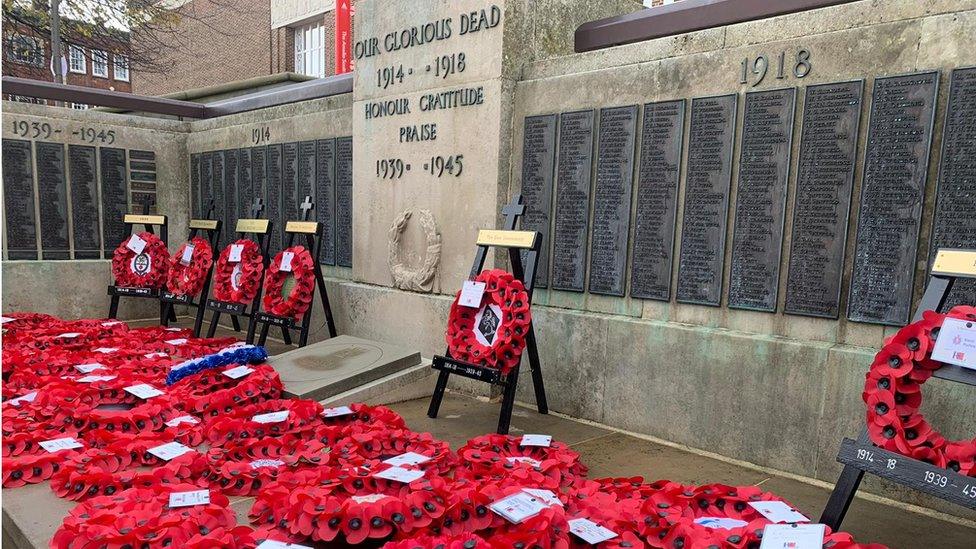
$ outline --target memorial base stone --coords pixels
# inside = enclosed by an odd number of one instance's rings
[[[274,356],[268,361],[278,372],[285,387],[285,396],[320,400],[328,398],[421,363],[420,353],[406,348],[345,335]]]

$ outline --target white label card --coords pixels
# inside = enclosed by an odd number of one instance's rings
[[[570,532],[590,544],[594,545],[613,538],[617,536],[618,534],[585,518],[576,518],[568,521]]]
[[[92,383],[100,381],[109,381],[114,379],[118,376],[112,375],[89,375],[77,379],[76,381],[82,383]]]
[[[824,524],[770,524],[765,527],[762,538],[760,549],[822,549],[825,528]]]
[[[68,449],[83,448],[82,444],[72,437],[64,437],[66,438],[61,438],[44,441],[39,442],[39,445],[48,452],[53,453]]]
[[[251,420],[258,423],[266,424],[284,422],[288,417],[291,411],[285,410],[276,412],[254,415]]]
[[[976,322],[953,318],[945,318],[932,352],[932,359],[938,361],[956,365],[970,369],[976,369]]]
[[[257,460],[251,461],[250,466],[254,469],[262,467],[279,467],[284,464],[284,461],[271,459],[259,459]]]
[[[115,352],[118,351],[118,348],[106,347],[100,347],[93,350],[97,352],[104,354],[110,354]]]
[[[767,519],[774,523],[785,523],[808,522],[811,520],[798,512],[787,504],[781,501],[761,501],[759,502],[749,502],[749,504]]]
[[[551,435],[530,434],[524,434],[520,443],[520,446],[527,446],[550,447],[552,439]]]
[[[464,281],[459,299],[459,305],[471,308],[480,308],[482,298],[486,287],[486,283],[467,280],[469,281]]]
[[[185,266],[187,266],[191,263],[193,254],[195,247],[193,244],[188,243],[184,248],[183,252],[180,259],[180,263]]]
[[[510,522],[517,524],[537,514],[548,506],[542,500],[524,492],[518,492],[495,502],[490,505],[490,509]]]
[[[408,484],[424,476],[424,471],[418,470],[407,469],[400,467],[391,467],[373,475],[374,477]]]
[[[164,392],[148,384],[139,384],[123,388],[125,391],[138,397],[143,399],[147,399],[165,394]]]
[[[124,323],[121,321],[105,321],[107,322],[102,322],[101,325],[105,327],[109,327],[115,325]]]
[[[147,243],[136,234],[132,234],[129,239],[127,243],[126,247],[137,255],[142,253],[145,248]]]
[[[240,244],[232,244],[230,248],[229,254],[228,261],[234,263],[239,263],[242,258],[242,254],[244,246]]]
[[[327,418],[344,416],[353,414],[354,412],[350,407],[346,406],[340,406],[338,407],[328,408],[323,411],[322,415]]]
[[[256,549],[312,549],[311,547],[303,545],[293,544],[270,539],[268,539],[256,546]]]
[[[81,334],[80,333],[72,332],[66,332],[68,333],[63,333],[56,336],[56,337],[61,338],[75,338],[80,336]]]
[[[551,491],[543,489],[524,488],[522,491],[530,495],[539,499],[549,506],[558,506],[562,507],[563,505],[562,501]]]
[[[385,460],[382,462],[394,466],[413,465],[418,465],[430,461],[431,457],[413,452],[408,452]]]
[[[167,461],[173,459],[193,450],[193,449],[174,441],[148,449],[149,453],[159,458]]]
[[[369,494],[371,495],[357,496],[352,496],[351,499],[357,503],[373,503],[389,497],[391,497],[384,494]]]
[[[694,518],[694,523],[708,528],[717,529],[725,529],[729,530],[745,526],[749,523],[738,519],[723,517],[700,517],[695,519]]]
[[[174,332],[179,332],[183,330],[183,328],[173,327],[169,327],[165,328],[165,331]]]
[[[159,352],[151,352],[153,353],[148,353],[144,354],[145,358],[167,358],[169,355],[165,353]]]
[[[167,340],[164,342],[171,345],[181,345],[185,344],[189,341],[188,340],[184,338],[179,338],[175,339]]]
[[[198,424],[200,421],[196,417],[188,415],[184,415],[172,419],[165,422],[165,425],[172,427],[176,427],[183,423],[194,424]]]
[[[14,320],[16,319],[8,317],[2,316],[0,316],[0,324],[5,324],[3,323],[9,322]]]
[[[205,505],[210,503],[210,490],[202,490],[183,492],[176,492],[170,493],[169,500],[169,508],[175,508],[199,505]]]
[[[282,257],[279,268],[280,272],[292,272],[292,261],[294,257],[294,252],[283,252]]]
[[[106,367],[99,363],[90,363],[86,364],[79,364],[75,365],[76,369],[81,372],[87,374],[100,369],[105,369]]]
[[[24,395],[10,400],[9,403],[14,406],[20,406],[21,403],[28,402],[33,402],[37,396],[37,390],[32,392]]]
[[[506,458],[508,462],[513,463],[526,463],[534,467],[539,467],[541,464],[541,462],[532,458],[523,456],[511,456]]]
[[[222,374],[232,379],[238,379],[247,375],[253,372],[253,369],[245,365],[242,365],[223,371]]]

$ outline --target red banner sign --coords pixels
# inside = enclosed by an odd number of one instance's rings
[[[353,68],[351,44],[352,38],[351,22],[352,12],[351,0],[338,0],[335,11],[335,60],[336,74],[340,74],[350,72]]]

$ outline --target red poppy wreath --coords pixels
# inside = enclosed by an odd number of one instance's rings
[[[171,259],[167,281],[167,287],[169,291],[177,295],[186,295],[195,296],[201,292],[209,270],[213,262],[213,253],[209,243],[205,238],[195,237],[191,241],[183,244]]]
[[[308,250],[302,246],[292,246],[278,253],[270,264],[266,275],[263,302],[265,311],[276,316],[300,320],[310,306],[315,283],[314,270],[314,262]],[[285,284],[290,278],[294,283],[285,297]]]
[[[976,307],[958,306],[945,315],[930,311],[926,312],[921,320],[903,328],[890,339],[876,356],[866,379],[863,399],[867,405],[867,425],[872,442],[882,448],[970,476],[976,476],[976,440],[948,441],[926,421],[919,411],[922,402],[921,386],[943,363],[932,359],[932,352],[945,318],[952,318],[976,321]]]
[[[153,288],[158,289],[163,286],[167,278],[170,257],[166,246],[158,236],[148,232],[142,232],[137,235],[131,235],[122,242],[114,251],[112,265],[112,272],[116,286],[123,287]]]
[[[460,291],[451,306],[446,337],[449,351],[452,357],[472,364],[499,369],[504,376],[518,365],[525,343],[531,320],[529,297],[522,282],[506,271],[496,269],[483,271],[473,281],[485,283],[485,289],[479,307],[465,307],[459,303]]]
[[[247,303],[254,299],[260,286],[262,273],[264,268],[262,255],[256,242],[246,239],[240,239],[228,246],[222,251],[218,260],[215,273],[213,294],[216,299],[224,302],[242,304]],[[231,253],[236,246],[240,246],[240,261],[231,262]]]

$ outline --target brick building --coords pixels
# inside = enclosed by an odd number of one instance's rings
[[[350,0],[237,0],[231,5],[225,0],[190,0],[182,7],[194,15],[181,21],[177,30],[170,38],[172,47],[162,53],[167,71],[156,73],[139,71],[134,74],[133,89],[137,94],[160,95],[271,74],[290,72],[320,77],[335,74],[335,13],[337,3]],[[140,40],[137,34],[132,40]]]
[[[69,66],[64,83],[124,92],[131,92],[132,88],[128,57],[121,53],[128,49],[128,35],[120,34],[119,40],[113,49],[102,44],[97,47],[82,41],[62,43],[62,52]],[[51,48],[50,37],[38,34],[32,28],[6,25],[3,31],[3,48],[2,71],[3,75],[53,82],[54,78],[51,69]],[[44,102],[37,100],[4,95],[5,99],[21,100],[29,102]],[[84,109],[87,105],[70,103],[70,107]]]

